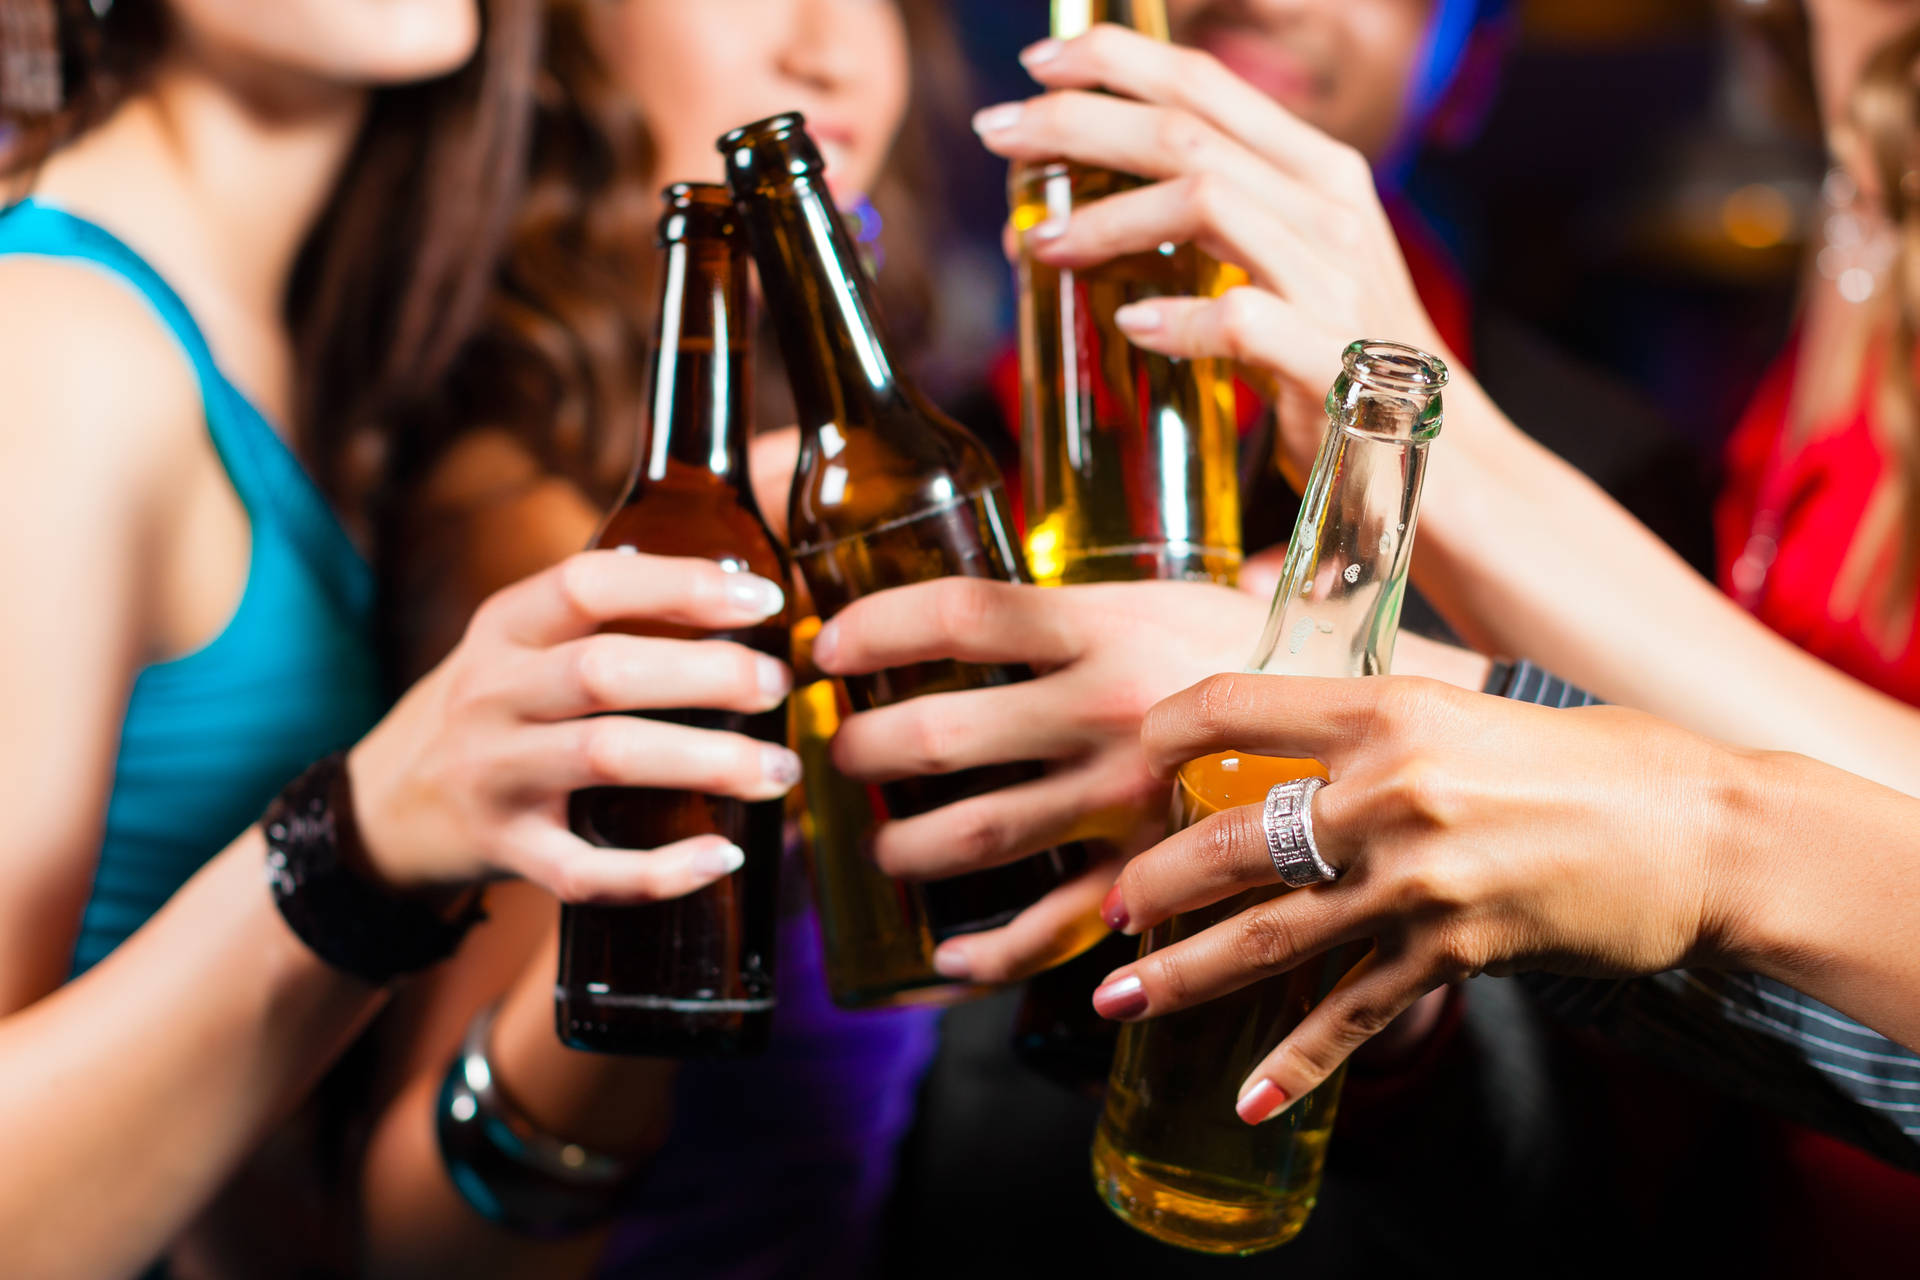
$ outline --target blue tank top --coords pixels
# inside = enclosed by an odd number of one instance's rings
[[[124,716],[99,859],[71,966],[76,975],[102,959],[157,911],[201,866],[255,821],[276,792],[312,761],[359,738],[383,711],[382,687],[372,642],[373,575],[306,472],[259,410],[224,376],[182,299],[129,247],[98,225],[29,199],[0,212],[0,254],[84,261],[137,291],[169,330],[198,375],[208,433],[251,524],[250,567],[237,609],[217,636],[197,651],[141,669],[133,685]]]

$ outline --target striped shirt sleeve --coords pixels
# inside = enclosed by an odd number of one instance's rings
[[[1792,988],[1763,976],[1704,970],[1676,970],[1624,981],[1584,979],[1541,973],[1520,975],[1524,985],[1548,1011],[1568,1022],[1587,1025],[1623,1045],[1858,1146],[1899,1167],[1920,1172],[1920,1055]],[[1539,705],[1566,707],[1596,705],[1600,700],[1535,666],[1522,662],[1497,670],[1486,691]]]

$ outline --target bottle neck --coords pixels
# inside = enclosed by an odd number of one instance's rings
[[[741,198],[738,206],[759,267],[759,279],[791,383],[803,430],[812,435],[824,425],[868,421],[884,416],[872,410],[919,402],[918,393],[898,368],[880,320],[872,282],[824,185],[811,176],[798,176],[774,188],[762,187]]]
[[[750,361],[751,299],[744,251],[724,237],[690,237],[665,245],[658,324],[652,351],[652,377],[648,433],[636,462],[635,481],[664,481],[675,463],[744,487],[748,483],[747,444],[752,428]]]
[[[1260,673],[1341,677],[1383,674],[1391,667],[1430,440],[1374,436],[1337,423],[1331,425],[1309,479],[1266,627],[1248,667]]]
[[[1068,39],[1078,36],[1098,23],[1110,23],[1127,27],[1159,40],[1170,40],[1169,24],[1164,0],[1053,0],[1051,34],[1057,39]]]

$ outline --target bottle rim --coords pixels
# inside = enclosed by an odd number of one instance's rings
[[[1443,417],[1440,393],[1451,377],[1444,361],[1414,346],[1387,340],[1359,339],[1350,344],[1342,353],[1342,373],[1328,393],[1325,406],[1332,426],[1343,434],[1384,443],[1426,445],[1440,433]],[[1355,410],[1367,398],[1378,404],[1391,400],[1402,402],[1398,410],[1382,416],[1369,414],[1369,420],[1393,423],[1388,429],[1365,425]]]

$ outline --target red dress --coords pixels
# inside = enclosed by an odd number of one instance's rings
[[[1890,648],[1876,639],[1860,616],[1836,617],[1830,607],[1834,588],[1875,488],[1890,464],[1876,432],[1875,368],[1870,358],[1852,403],[1836,421],[1818,424],[1807,443],[1791,449],[1783,441],[1792,400],[1797,343],[1772,368],[1727,446],[1727,482],[1716,511],[1720,586],[1775,631],[1815,656],[1892,696],[1920,706],[1920,628]],[[1908,1273],[1920,1257],[1920,1177],[1893,1169],[1856,1149],[1792,1125],[1782,1125],[1798,1222],[1781,1232],[1784,1252],[1801,1254],[1782,1273],[1803,1262],[1825,1277]]]

